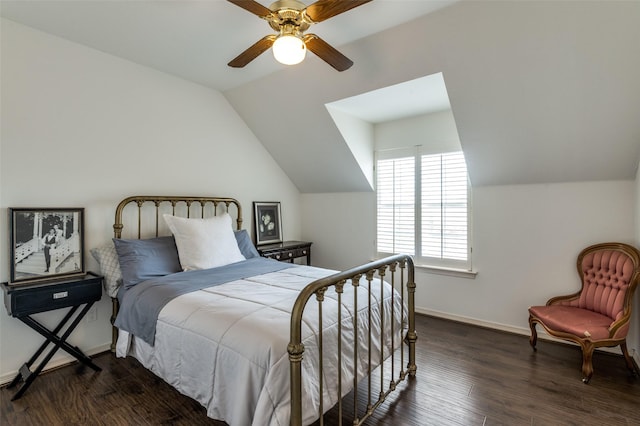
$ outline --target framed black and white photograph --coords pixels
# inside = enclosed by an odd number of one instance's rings
[[[84,261],[83,208],[9,208],[10,244],[10,284],[20,284],[62,278],[69,276],[84,274]]]
[[[282,236],[280,202],[254,202],[254,229],[256,240],[256,245],[261,245],[282,242]]]

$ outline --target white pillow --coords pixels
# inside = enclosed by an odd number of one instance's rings
[[[164,214],[164,218],[175,239],[181,266],[185,271],[192,270],[213,268],[245,260],[245,258],[241,253],[232,229],[232,218],[226,213],[219,216],[205,219],[175,217],[169,214]]]

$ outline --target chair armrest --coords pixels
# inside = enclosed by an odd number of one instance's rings
[[[629,309],[630,310],[625,310],[624,314],[617,320],[612,323],[609,327],[609,332],[610,338],[614,336],[618,329],[628,324],[630,320],[631,316],[631,310]]]

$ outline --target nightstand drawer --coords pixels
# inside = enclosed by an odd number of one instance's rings
[[[280,252],[272,254],[270,257],[275,259],[278,260],[285,260],[292,259],[300,256],[295,253],[298,251],[294,250],[285,250]]]
[[[275,252],[271,253],[267,253],[263,254],[263,257],[269,258],[271,259],[280,260],[282,256],[282,253],[278,252]]]
[[[292,250],[286,254],[289,256],[290,257],[302,257],[307,256],[310,250],[309,248],[300,248]]]
[[[26,287],[21,286],[5,289],[6,293],[5,298],[5,305],[10,315],[14,317],[19,317],[81,304],[98,301],[102,295],[102,277],[91,274],[76,280],[53,283],[39,284]]]
[[[264,257],[274,258],[277,260],[284,260],[301,257],[305,256],[309,253],[309,249],[305,248],[306,249],[298,249],[286,250],[279,252],[275,253],[271,253]]]
[[[308,266],[310,263],[311,242],[297,241],[286,241],[281,243],[264,246],[258,246],[257,249],[261,256],[280,261],[292,261],[297,258],[307,257],[306,258]]]

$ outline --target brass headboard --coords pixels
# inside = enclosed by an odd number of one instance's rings
[[[240,203],[236,199],[225,197],[198,197],[176,196],[131,196],[121,201],[116,208],[114,227],[114,238],[122,238],[122,232],[124,227],[123,214],[125,208],[131,204],[137,205],[137,232],[131,237],[142,238],[144,231],[152,231],[153,236],[159,236],[162,227],[160,219],[161,211],[177,216],[202,218],[216,216],[219,212],[218,207],[224,206],[222,213],[227,212],[233,217],[233,206],[235,207],[236,223],[236,229],[242,229],[242,211]],[[151,215],[146,215],[147,211],[143,208],[146,203],[152,203],[156,208],[152,208]],[[143,218],[153,220],[155,226],[150,228],[147,223],[143,223]]]
[[[118,239],[123,238],[123,230],[127,224],[125,238],[142,238],[157,237],[163,234],[170,235],[168,228],[161,219],[161,214],[168,213],[175,216],[201,218],[211,217],[228,212],[233,219],[235,208],[236,229],[242,229],[242,209],[240,203],[235,198],[221,197],[160,196],[131,196],[121,201],[116,208],[114,226],[114,237]],[[119,308],[118,298],[112,298],[112,310],[111,323],[113,324]],[[117,339],[117,329],[112,326],[112,342],[111,349],[114,353]]]

